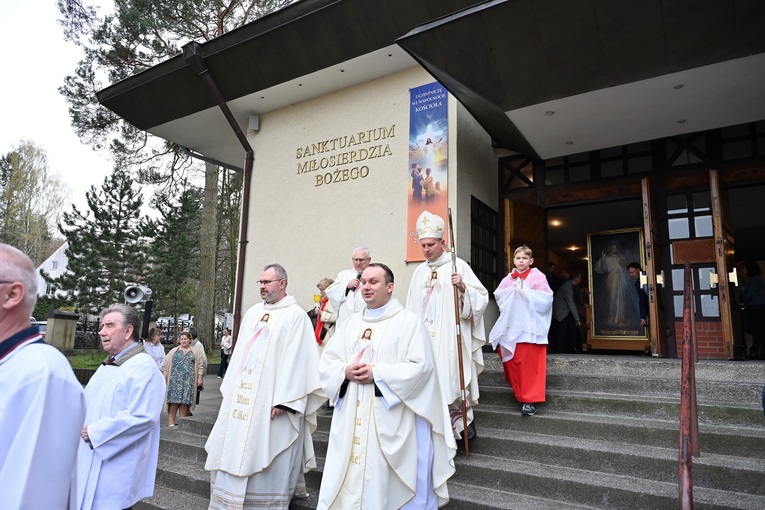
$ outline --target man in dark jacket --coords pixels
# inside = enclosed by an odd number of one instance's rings
[[[635,287],[639,297],[639,305],[641,326],[645,328],[647,326],[648,298],[645,286],[640,284],[640,276],[642,273],[642,267],[637,263],[632,262],[627,267],[627,271],[631,278],[633,278]]]
[[[578,314],[575,299],[577,286],[581,283],[582,279],[581,272],[576,271],[571,274],[570,279],[563,283],[554,295],[553,304],[553,318],[556,322],[555,351],[560,352],[578,353],[577,343],[578,335],[577,327],[581,325],[581,320]]]

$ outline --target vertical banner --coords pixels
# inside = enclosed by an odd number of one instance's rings
[[[440,216],[447,222],[448,128],[448,109],[447,104],[448,94],[445,88],[437,82],[410,89],[409,155],[407,168],[409,185],[408,190],[407,239],[406,262],[424,261],[419,244],[416,228],[416,221],[422,211],[427,210]]]

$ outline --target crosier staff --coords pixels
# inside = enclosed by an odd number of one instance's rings
[[[463,437],[466,455],[466,460],[469,460],[468,429],[466,400],[466,391],[463,364],[462,340],[460,320],[459,292],[456,286],[453,286],[454,298],[456,335],[460,382],[461,411],[463,422]],[[453,273],[457,273],[456,254],[451,208],[448,208],[448,216],[452,265]]]

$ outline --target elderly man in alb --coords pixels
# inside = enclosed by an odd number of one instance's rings
[[[328,451],[322,479],[318,509],[434,509],[448,502],[447,480],[455,471],[453,460],[456,450],[446,403],[441,393],[431,343],[420,319],[406,310],[392,297],[394,278],[390,269],[383,264],[372,263],[365,269],[361,278],[361,292],[367,307],[341,325],[324,350],[320,366],[322,386],[335,407],[331,427]]]
[[[362,310],[365,305],[360,293],[360,276],[371,260],[371,255],[369,251],[366,247],[357,247],[352,254],[352,259],[353,269],[340,271],[332,284],[326,288],[325,293],[329,300],[336,317],[336,328],[352,315]]]
[[[454,287],[458,293],[464,380],[467,393],[468,440],[476,436],[472,406],[478,404],[479,395],[478,378],[484,367],[482,348],[486,343],[483,315],[489,303],[488,292],[464,260],[456,258],[456,273],[453,269],[451,254],[447,251],[443,237],[445,232],[443,219],[425,210],[418,218],[416,225],[420,245],[426,260],[415,269],[409,288],[406,304],[407,309],[418,315],[424,323],[433,342],[442,392],[450,406],[452,425],[456,437],[461,437],[464,422],[461,418],[461,395],[456,328]]]
[[[135,309],[127,305],[115,304],[102,311],[99,335],[104,349],[109,355],[90,380],[85,390],[87,408],[77,460],[77,509],[127,509],[142,498],[153,496],[159,447],[160,419],[165,393],[165,382],[155,362],[144,350],[139,338],[141,317]]]
[[[270,264],[261,271],[259,283],[262,302],[255,305],[246,312],[239,330],[238,340],[229,364],[228,372],[221,385],[223,400],[218,417],[205,447],[208,454],[205,469],[211,472],[211,494],[210,509],[288,509],[292,497],[306,497],[304,473],[316,466],[312,438],[316,425],[316,411],[324,400],[319,391],[318,370],[318,349],[309,318],[293,297],[287,294],[287,273],[279,264]]]
[[[74,508],[74,486],[73,467],[75,463],[80,432],[85,414],[85,402],[81,385],[77,380],[68,361],[57,349],[45,343],[41,336],[37,325],[30,325],[30,317],[37,299],[37,277],[35,267],[26,255],[10,245],[0,243],[0,467],[1,507],[11,509],[33,509]]]

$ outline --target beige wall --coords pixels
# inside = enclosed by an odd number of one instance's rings
[[[472,116],[455,100],[457,112],[457,131],[459,135],[456,158],[458,172],[456,172],[458,194],[456,200],[450,196],[450,201],[459,212],[454,219],[455,224],[457,253],[469,261],[471,246],[471,220],[470,215],[472,195],[496,211],[498,200],[498,170],[497,157],[491,145],[491,138]],[[495,323],[500,311],[493,300],[484,315],[487,339],[489,333],[488,329]],[[487,289],[492,296],[494,289]]]
[[[407,198],[411,181],[408,170],[409,89],[435,80],[418,67],[260,116],[260,130],[248,136],[255,153],[243,301],[243,311],[260,299],[255,283],[264,264],[278,262],[286,267],[289,277],[288,290],[306,310],[312,306],[316,283],[323,277],[334,278],[340,270],[351,268],[351,252],[356,246],[366,245],[372,253],[372,261],[387,263],[396,275],[396,294],[403,304],[415,263],[405,264]],[[458,255],[470,260],[470,193],[476,194],[486,204],[496,207],[496,165],[488,136],[454,98],[449,97],[449,200],[456,222]],[[355,157],[363,157],[363,150],[374,156],[359,162],[332,165],[322,170],[308,171],[311,161],[352,152]],[[313,144],[348,136],[357,140],[363,132],[363,142],[344,149],[323,145],[324,153],[300,157],[307,147],[311,153]],[[325,174],[331,171],[333,179],[337,169],[348,169],[347,181],[322,183]],[[387,138],[367,142],[368,135]],[[351,171],[363,170],[363,177]]]

